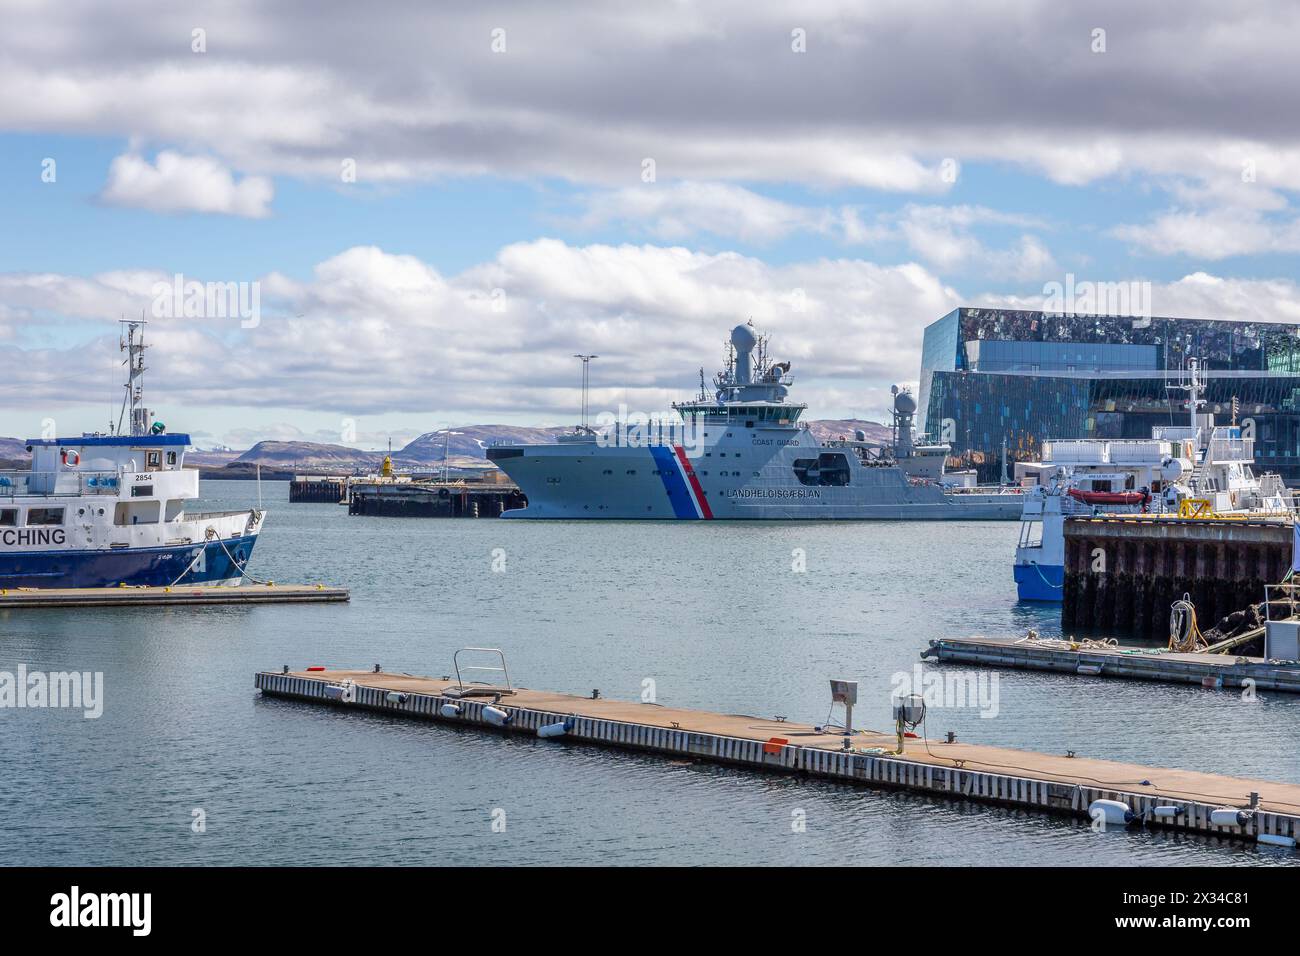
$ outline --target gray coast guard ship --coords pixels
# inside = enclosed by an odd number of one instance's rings
[[[916,407],[909,393],[898,394],[895,407],[896,440],[889,446],[868,442],[859,431],[852,440],[819,441],[800,419],[807,405],[788,402],[790,362],[768,362],[765,342],[746,324],[731,330],[731,352],[726,368],[715,377],[712,397],[703,387],[696,400],[672,405],[681,421],[618,424],[598,432],[585,426],[552,444],[500,444],[487,448],[487,457],[516,482],[527,497],[527,507],[505,512],[507,518],[578,519],[952,520],[1015,519],[1021,514],[1021,495],[1012,489],[954,488],[945,483],[943,465],[949,448],[913,444],[911,419]]]
[[[127,322],[122,344],[130,368],[124,412],[129,405],[129,433],[28,440],[32,461],[29,471],[0,471],[0,588],[95,588],[99,587],[239,584],[264,520],[264,513],[256,510],[209,513],[185,512],[184,504],[199,495],[199,471],[184,467],[184,454],[191,441],[187,435],[169,434],[142,404],[143,322]]]

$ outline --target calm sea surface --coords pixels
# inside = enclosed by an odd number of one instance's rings
[[[500,646],[518,685],[636,700],[649,678],[663,704],[820,722],[827,717],[829,676],[859,680],[858,726],[886,728],[895,674],[910,672],[928,641],[941,636],[1058,634],[1055,612],[1016,604],[1010,569],[1016,523],[925,524],[555,523],[350,517],[337,505],[288,505],[285,483],[263,484],[269,519],[250,566],[256,576],[284,582],[330,582],[352,587],[352,604],[333,606],[0,612],[0,669],[103,671],[105,712],[95,721],[62,710],[0,710],[0,861],[11,864],[694,864],[1241,864],[1295,862],[1293,853],[1183,836],[1091,831],[1086,825],[1027,814],[518,738],[514,739],[261,698],[251,686],[255,670],[319,664],[445,675],[454,650],[465,645]],[[1300,697],[1266,694],[1251,704],[1226,691],[1007,672],[998,674],[996,716],[981,717],[979,708],[930,710],[931,735],[954,729],[965,740],[1300,782]],[[204,482],[204,509],[256,505],[253,483]],[[493,810],[504,810],[505,832],[493,832]],[[194,810],[203,810],[206,832],[192,829]],[[794,811],[803,811],[805,832],[792,832]]]

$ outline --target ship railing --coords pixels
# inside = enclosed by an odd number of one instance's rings
[[[41,472],[0,470],[0,498],[11,498],[29,496],[72,497],[92,495],[118,495],[120,487],[120,475],[116,472],[77,472],[71,471]]]
[[[1213,462],[1228,461],[1251,461],[1254,457],[1254,439],[1232,439],[1212,438],[1209,444],[1208,460]]]
[[[993,494],[1016,495],[1022,495],[1026,492],[1022,486],[1011,484],[1006,485],[996,484],[984,484],[971,486],[953,486],[947,489],[949,494],[956,495],[989,495]]]

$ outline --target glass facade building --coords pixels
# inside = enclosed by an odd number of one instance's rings
[[[931,439],[952,445],[955,462],[977,469],[981,481],[997,481],[1001,472],[1001,449],[1005,440],[1009,473],[1015,461],[1038,460],[1043,440],[1066,438],[1146,438],[1154,425],[1185,422],[1184,393],[1173,389],[1188,358],[1197,358],[1206,370],[1206,408],[1220,424],[1235,421],[1254,433],[1258,470],[1278,471],[1289,484],[1300,484],[1300,325],[1172,318],[1075,315],[1029,311],[960,308],[929,325],[924,332],[918,401],[918,425]]]

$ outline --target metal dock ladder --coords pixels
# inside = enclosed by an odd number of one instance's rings
[[[444,696],[455,697],[488,696],[503,696],[515,694],[510,680],[503,651],[497,648],[473,647],[465,647],[456,651],[453,656],[453,663],[456,675],[457,687],[444,690]],[[465,682],[461,672],[478,671],[502,674],[504,680],[504,686],[479,681]],[[494,655],[499,664],[459,664],[459,658],[462,653],[468,653],[482,655]],[[478,660],[492,660],[481,656]]]

